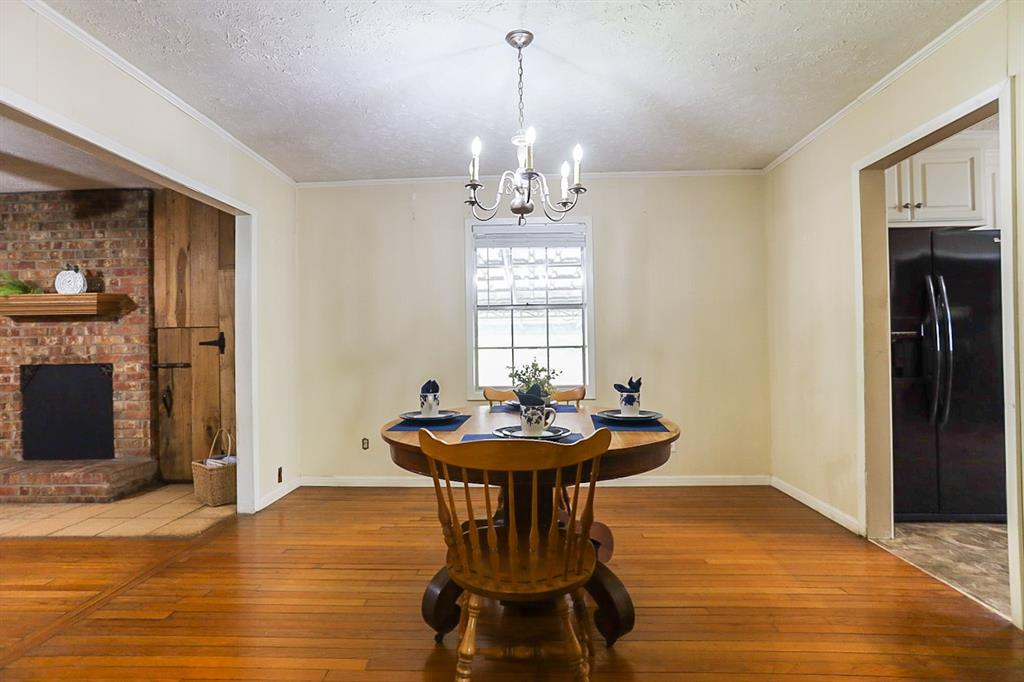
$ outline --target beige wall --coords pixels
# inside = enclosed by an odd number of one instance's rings
[[[257,215],[257,259],[254,265],[258,289],[254,343],[259,354],[255,380],[258,388],[255,409],[261,437],[261,462],[258,496],[266,496],[275,489],[277,466],[283,466],[287,479],[296,475],[295,432],[294,331],[295,185],[267,169],[224,138],[179,109],[80,41],[20,2],[0,1],[0,102],[21,98],[78,126],[82,126],[164,166],[254,207]]]
[[[861,238],[856,225],[852,164],[1008,77],[1008,5],[1002,4],[846,116],[841,121],[770,173],[766,186],[770,325],[771,467],[773,475],[863,524],[861,503],[863,430],[858,390],[862,380],[856,293],[862,271],[856,248]]]
[[[684,429],[678,452],[656,475],[767,475],[769,447],[762,176],[652,177],[594,177],[576,213],[592,218],[595,261],[597,403],[610,404],[616,399],[610,384],[635,374],[645,377],[645,403],[675,418]],[[303,477],[362,477],[402,475],[390,462],[378,432],[381,423],[414,405],[419,382],[433,376],[440,382],[446,406],[466,403],[465,226],[467,215],[460,181],[298,189],[301,385],[299,405]],[[370,439],[370,451],[358,448],[361,437]]]

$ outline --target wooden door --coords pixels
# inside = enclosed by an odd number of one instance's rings
[[[203,327],[219,325],[218,304],[219,240],[221,211],[171,190],[161,190],[154,194],[154,326],[158,328]]]
[[[234,346],[234,216],[223,212],[170,190],[161,190],[154,195],[154,324],[157,328],[157,379],[158,387],[157,452],[163,477],[167,480],[191,480],[191,462],[207,458],[212,439],[219,428],[225,428],[235,439]],[[223,344],[199,345],[218,341],[222,334]]]
[[[218,346],[200,344],[216,340],[220,331],[218,327],[157,329],[157,351],[159,368],[157,372],[158,445],[157,449],[161,472],[165,480],[179,481],[192,480],[191,462],[205,459],[213,438],[221,423],[220,376],[220,352]]]
[[[984,223],[984,211],[981,200],[981,153],[979,149],[926,150],[912,157],[913,217],[914,221],[942,223],[955,221],[961,224],[975,224],[980,225]]]

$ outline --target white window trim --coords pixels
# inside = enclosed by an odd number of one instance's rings
[[[572,225],[582,228],[585,240],[584,257],[584,269],[587,287],[585,337],[587,372],[586,393],[588,400],[594,397],[596,358],[595,347],[595,318],[596,314],[593,263],[594,243],[591,217],[581,217],[557,223],[545,222],[530,222],[520,228],[515,219],[497,219],[485,222],[472,219],[466,220],[465,241],[466,312],[467,374],[466,379],[468,400],[483,400],[482,389],[476,388],[476,304],[477,296],[475,274],[474,228],[510,228],[517,230],[543,232],[549,230],[553,231]]]

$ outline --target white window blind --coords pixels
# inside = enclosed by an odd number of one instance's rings
[[[467,253],[467,306],[471,357],[469,397],[478,397],[484,386],[508,387],[508,366],[520,366],[535,361],[560,372],[555,384],[562,386],[590,385],[593,369],[592,328],[592,263],[589,225],[582,223],[547,225],[470,225]]]

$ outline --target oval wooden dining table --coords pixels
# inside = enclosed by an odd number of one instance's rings
[[[625,586],[606,564],[612,555],[614,547],[613,533],[608,526],[595,520],[590,535],[598,551],[598,562],[593,576],[585,587],[597,606],[594,616],[595,624],[609,646],[633,628],[635,620],[633,603]],[[671,444],[680,437],[679,426],[663,418],[664,431],[612,431],[611,444],[599,467],[599,481],[623,478],[651,471],[667,462],[671,454]],[[422,615],[425,621],[437,634],[437,641],[459,624],[460,610],[457,601],[462,591],[449,577],[446,569],[442,567],[428,584],[422,599]],[[396,419],[384,424],[380,432],[383,440],[389,444],[392,461],[403,469],[430,478],[427,462],[419,447],[418,430],[390,431],[400,421]],[[459,443],[465,434],[490,434],[494,429],[519,423],[519,412],[493,411],[488,405],[459,408],[460,413],[471,415],[456,431],[435,431],[434,435],[448,443]],[[600,409],[581,406],[574,412],[558,412],[555,424],[587,436],[595,430],[591,415]]]

